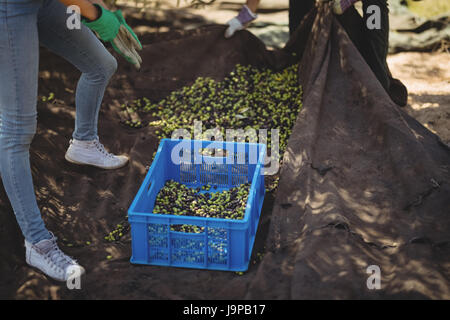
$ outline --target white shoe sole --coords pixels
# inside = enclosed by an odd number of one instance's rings
[[[27,262],[27,265],[33,269],[41,273],[47,277],[48,278],[58,282],[67,282],[67,280],[62,279],[54,277],[46,273],[43,268],[33,265]],[[80,277],[82,277],[86,275],[86,271],[84,267],[80,266],[79,266],[81,271],[80,272]]]
[[[107,170],[111,170],[121,168],[128,164],[129,160],[124,163],[120,165],[109,167],[102,166],[94,164],[86,163],[77,161],[72,159],[68,157],[67,152],[65,155],[65,158],[68,162],[79,165],[84,165],[91,166]]]

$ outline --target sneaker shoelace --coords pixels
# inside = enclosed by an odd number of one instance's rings
[[[45,258],[51,263],[51,267],[56,270],[56,269],[60,269],[64,272],[68,266],[77,262],[63,253],[59,248],[56,241],[57,239],[55,236],[51,241],[51,246],[45,254]]]
[[[99,152],[106,156],[107,157],[112,158],[116,157],[114,155],[110,153],[104,148],[103,144],[98,141],[100,140],[95,140],[94,139],[93,144]]]

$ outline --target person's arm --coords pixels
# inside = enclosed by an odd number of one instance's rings
[[[88,0],[93,4],[97,4],[109,10],[111,9],[106,5],[104,1],[100,0]]]
[[[133,64],[139,69],[142,60],[136,50],[142,50],[142,46],[138,38],[126,22],[120,10],[111,12],[103,1],[104,0],[58,0],[66,6],[74,5],[80,7],[80,13],[83,18],[82,20],[83,24],[92,30],[95,31],[100,39],[106,42],[110,42],[114,49],[120,54],[129,62]]]
[[[225,32],[225,38],[229,38],[233,36],[235,32],[244,29],[251,22],[257,18],[256,11],[258,7],[260,0],[247,0],[246,5],[244,5],[238,15],[226,23],[229,25]]]
[[[260,2],[260,0],[247,0],[246,4],[249,9],[254,13],[256,13],[257,10]]]
[[[88,0],[58,0],[62,3],[67,6],[69,6],[74,5],[79,7],[80,9],[80,14],[84,17],[91,21],[95,20],[99,17],[100,13],[98,9]],[[95,1],[99,1],[101,0],[97,0]]]

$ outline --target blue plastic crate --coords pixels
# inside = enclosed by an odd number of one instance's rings
[[[153,162],[128,212],[132,238],[132,263],[140,264],[234,271],[247,271],[265,195],[264,176],[262,172],[266,148],[264,144],[215,141],[181,140],[162,139]],[[173,215],[152,213],[156,197],[166,181],[171,179],[195,188],[207,184],[217,186],[217,191],[229,189],[243,183],[251,183],[244,219],[240,220]],[[189,233],[172,230],[171,226],[180,224],[199,226],[201,233]],[[222,149],[222,156],[204,156],[204,150]]]

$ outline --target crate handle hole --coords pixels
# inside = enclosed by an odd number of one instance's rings
[[[171,224],[170,226],[170,230],[173,231],[183,233],[196,234],[200,234],[205,232],[205,227],[197,226],[198,225],[179,224]]]
[[[198,150],[198,153],[204,156],[213,157],[228,157],[228,150],[224,149],[216,148],[202,148]]]

